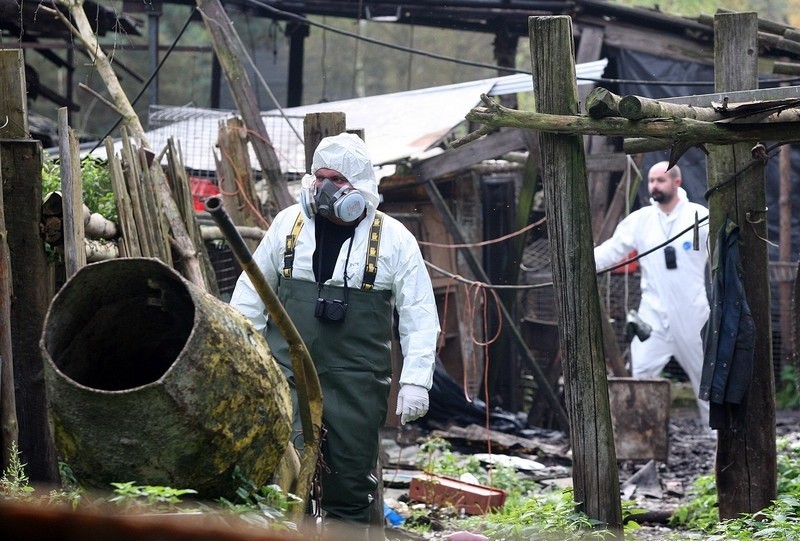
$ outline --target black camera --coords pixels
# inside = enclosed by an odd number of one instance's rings
[[[665,262],[667,269],[676,269],[677,267],[676,252],[674,246],[668,246],[664,248]]]
[[[315,308],[315,317],[320,319],[332,321],[341,321],[346,317],[348,305],[344,302],[340,300],[328,300],[318,297]]]

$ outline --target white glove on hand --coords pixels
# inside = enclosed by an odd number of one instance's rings
[[[428,392],[424,387],[411,384],[404,384],[401,388],[398,394],[396,414],[401,416],[401,424],[404,425],[408,422],[419,418],[425,415],[429,408],[429,399]]]

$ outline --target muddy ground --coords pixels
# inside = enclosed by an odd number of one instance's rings
[[[651,520],[644,523],[642,528],[626,538],[641,541],[664,539],[677,532],[666,524],[675,507],[689,500],[691,484],[700,476],[713,473],[716,450],[716,434],[703,426],[698,416],[696,406],[673,406],[670,412],[669,427],[669,453],[667,462],[629,461],[619,461],[622,498],[636,500],[636,506],[647,510]],[[800,441],[800,413],[795,411],[780,411],[777,415],[776,434]],[[433,431],[425,435],[447,435],[457,453],[481,453],[480,443],[469,441],[469,436],[454,437],[453,431]],[[396,459],[405,453],[406,461],[404,468],[408,468],[414,454],[414,446],[409,444],[410,434],[406,434],[406,444],[394,449],[395,457],[390,462],[404,462]],[[386,488],[385,497],[390,501],[394,498],[405,499],[409,491],[401,485],[394,484],[395,488]],[[420,537],[412,536],[394,537],[404,539],[446,539],[450,532],[446,529]],[[562,468],[568,473],[558,481],[568,480],[569,474],[562,456],[560,461],[556,457],[550,462],[551,472]],[[542,444],[545,450],[557,450],[564,441],[551,433],[548,444]],[[531,457],[517,447],[507,454]],[[680,531],[680,538],[703,538]],[[390,465],[384,472],[384,481],[392,470]],[[545,453],[542,462],[549,463]],[[477,444],[471,451],[470,444]],[[544,484],[555,480],[543,480]],[[559,475],[549,475],[555,479]]]

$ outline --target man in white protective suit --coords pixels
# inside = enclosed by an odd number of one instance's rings
[[[344,133],[322,139],[315,151],[310,175],[303,177],[300,202],[279,212],[254,254],[254,260],[276,292],[306,344],[318,372],[323,394],[323,426],[321,480],[321,505],[329,531],[348,530],[350,538],[361,537],[370,523],[371,495],[378,485],[373,473],[379,454],[379,432],[386,418],[392,373],[391,344],[394,310],[398,315],[398,330],[403,359],[396,413],[404,424],[426,415],[429,405],[428,392],[432,385],[439,323],[431,281],[415,237],[400,222],[377,210],[379,199],[376,175],[365,143],[356,135]],[[262,330],[296,397],[288,345],[278,329],[266,318],[265,307],[246,274],[241,274],[230,303],[252,320],[258,330]],[[300,431],[299,415],[295,406],[295,431]]]
[[[619,223],[612,237],[594,249],[596,268],[600,271],[626,259],[627,255],[634,250],[643,254],[667,241],[671,242],[638,259],[641,273],[641,300],[638,312],[639,318],[652,328],[650,336],[643,341],[636,335],[630,345],[632,376],[640,378],[659,377],[666,364],[673,356],[689,377],[704,426],[708,427],[710,404],[698,398],[704,358],[702,332],[709,315],[709,307],[706,286],[706,269],[708,258],[708,221],[700,223],[698,230],[699,236],[695,251],[693,223],[708,216],[707,208],[688,200],[685,190],[680,187],[682,181],[680,168],[676,165],[668,170],[668,162],[664,161],[653,165],[648,174],[648,190],[651,196],[651,205],[635,210]]]

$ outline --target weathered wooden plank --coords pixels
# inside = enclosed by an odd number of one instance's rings
[[[218,138],[218,146],[220,153],[217,163],[220,190],[224,205],[233,223],[239,226],[255,227],[259,225],[267,226],[260,214],[260,202],[255,192],[252,166],[250,164],[245,127],[240,118],[232,118],[220,122]],[[248,247],[252,251],[256,249],[258,242],[251,239],[245,241]]]
[[[594,265],[592,234],[583,144],[581,136],[541,133],[539,137],[541,153],[541,164],[552,259],[552,269],[564,370],[565,392],[570,421],[570,431],[573,453],[573,482],[578,509],[623,535],[618,470],[615,452],[607,385],[598,290]],[[577,86],[575,76],[571,19],[565,16],[555,17],[529,17],[529,29],[535,101],[540,112],[555,115],[578,115]]]
[[[420,161],[414,165],[415,173],[423,179],[435,179],[464,169],[488,159],[493,159],[506,153],[527,148],[525,134],[518,129],[509,129],[490,134],[480,139],[470,142],[439,155]]]
[[[715,465],[720,519],[736,518],[743,513],[755,513],[769,506],[776,497],[776,461],[774,383],[771,346],[770,290],[767,268],[767,229],[765,217],[766,201],[763,163],[752,164],[751,144],[740,144],[723,147],[710,146],[707,162],[709,189],[717,188],[710,197],[710,230],[713,239],[727,216],[740,226],[742,243],[740,247],[744,286],[756,329],[753,375],[747,397],[745,413],[727,407],[724,415],[723,426],[719,431]],[[719,92],[756,88],[758,83],[757,56],[757,13],[719,14],[715,16],[715,89]],[[720,187],[734,173],[740,176],[733,182]]]
[[[0,139],[19,139],[28,137],[28,121],[26,85],[24,74],[25,67],[22,49],[0,49],[0,113]]]
[[[29,140],[0,141],[0,158],[3,184],[5,213],[11,264],[12,286],[13,296],[10,301],[16,399],[16,411],[20,426],[25,428],[19,434],[20,460],[26,464],[26,471],[32,482],[58,483],[57,459],[50,433],[42,368],[43,360],[38,346],[49,301],[47,282],[48,277],[46,255],[39,230],[42,196],[41,192],[42,150],[40,141]]]
[[[119,157],[115,152],[113,140],[107,136],[104,143],[108,158],[108,167],[113,191],[118,212],[121,235],[119,246],[121,257],[139,257],[143,255],[141,249],[135,222],[134,212]]]
[[[721,103],[726,99],[731,103],[735,103],[782,99],[789,98],[800,98],[800,86],[787,86],[765,89],[755,89],[721,92],[717,92],[709,94],[702,94],[661,99],[660,101],[668,103],[677,103],[699,107],[709,107],[716,103]]]
[[[58,114],[59,126],[59,148],[61,180],[63,199],[63,232],[65,259],[66,279],[70,278],[81,268],[86,265],[86,252],[84,246],[84,221],[80,159],[77,141],[74,134],[68,123],[68,108],[59,108]]]
[[[310,172],[313,159],[313,154],[320,141],[325,137],[337,135],[346,131],[346,117],[344,113],[340,112],[321,112],[319,113],[310,113],[305,116],[303,128],[304,132],[304,143],[306,171]]]
[[[0,465],[6,472],[12,459],[11,442],[18,442],[19,430],[15,404],[13,349],[11,330],[11,316],[10,303],[12,288],[11,264],[3,201],[3,195],[2,152],[0,152],[0,323],[0,443],[2,447],[0,451]]]

